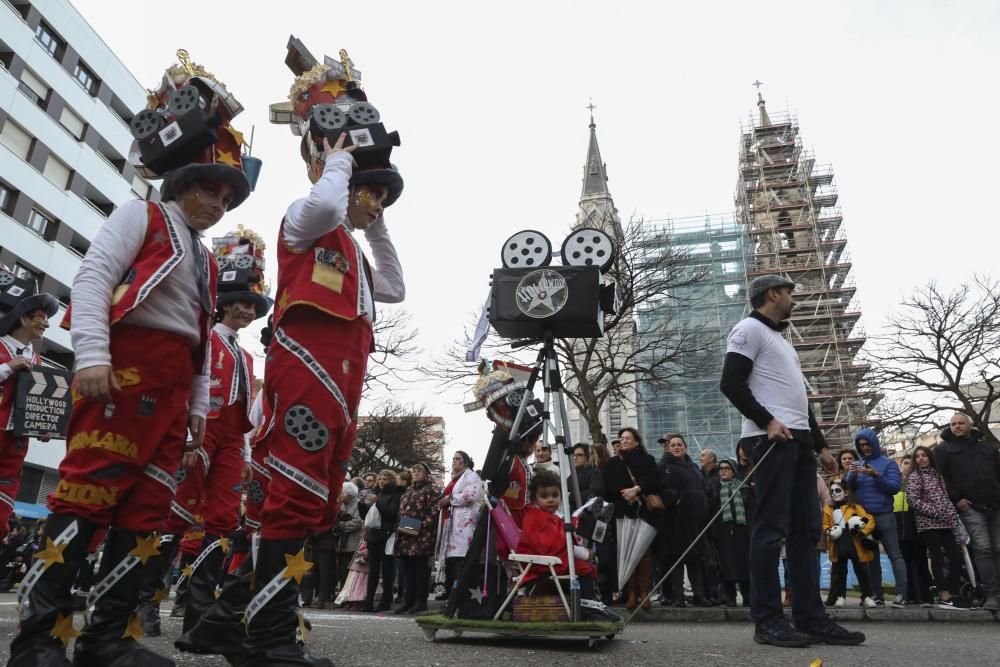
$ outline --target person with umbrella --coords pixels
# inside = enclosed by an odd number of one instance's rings
[[[625,427],[619,431],[620,449],[619,456],[611,458],[604,469],[606,499],[614,505],[618,537],[618,548],[619,588],[626,592],[626,607],[634,610],[642,599],[642,608],[648,610],[650,606],[648,595],[652,586],[652,556],[650,546],[656,533],[657,518],[656,501],[645,500],[651,496],[659,500],[660,482],[655,460],[646,450],[640,433],[634,427]]]

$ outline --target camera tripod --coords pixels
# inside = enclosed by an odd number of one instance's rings
[[[577,506],[582,503],[576,472],[571,460],[572,442],[568,439],[569,422],[560,370],[552,332],[545,332],[539,352],[530,374],[509,433],[499,427],[495,429],[483,468],[483,477],[491,488],[502,494],[507,485],[510,468],[520,443],[528,434],[541,426],[543,439],[551,434],[559,468],[561,507],[566,541],[572,621],[580,621],[580,587],[573,556],[573,532],[570,499],[570,491]],[[477,558],[469,557],[465,561],[461,572],[450,594],[445,615],[451,617],[469,596],[470,584],[480,569]],[[485,553],[487,560],[496,552],[489,535],[488,509],[481,515],[467,554]],[[537,414],[534,405],[533,390],[541,375],[544,391],[544,401],[540,423],[521,433],[521,426],[527,416]],[[513,347],[523,347],[540,342],[536,339],[514,343]]]

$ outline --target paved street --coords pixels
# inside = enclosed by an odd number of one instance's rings
[[[552,667],[571,663],[575,666],[605,664],[633,666],[659,664],[688,665],[806,665],[821,657],[825,666],[868,665],[995,664],[1000,651],[1000,623],[886,623],[857,621],[849,625],[866,631],[869,641],[862,647],[814,647],[797,650],[754,645],[749,623],[645,623],[632,625],[614,641],[589,650],[582,641],[509,639],[486,635],[464,634],[461,639],[443,630],[435,643],[428,643],[412,619],[392,616],[333,612],[310,612],[314,630],[309,641],[312,651],[332,658],[337,665],[456,666]],[[167,618],[164,610],[164,637],[145,640],[183,665],[226,666],[223,659],[177,653],[170,642],[180,633],[181,621]],[[0,636],[10,637],[17,625],[12,595],[0,595]],[[0,648],[0,663],[7,661],[7,641]],[[83,620],[77,615],[75,620],[78,627]]]

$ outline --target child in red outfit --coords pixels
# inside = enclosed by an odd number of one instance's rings
[[[563,519],[558,513],[561,503],[561,490],[559,478],[553,473],[542,471],[533,476],[529,486],[529,496],[532,503],[525,510],[520,540],[516,549],[517,553],[534,555],[557,556],[562,562],[554,567],[557,574],[564,575],[569,571],[567,547]],[[584,620],[616,621],[620,619],[596,599],[595,586],[596,569],[590,561],[593,555],[590,550],[580,545],[574,545],[573,551],[575,571],[579,581],[581,593],[581,612]],[[544,574],[547,570],[537,565],[531,567],[521,581],[527,583]]]

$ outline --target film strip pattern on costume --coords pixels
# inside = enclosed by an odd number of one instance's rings
[[[29,594],[51,563],[36,557],[36,559],[22,581],[18,591],[17,602],[20,608],[19,616],[22,621],[30,616],[32,612],[27,602]],[[74,520],[52,541],[57,545],[64,545],[70,543],[79,532],[78,521]]]
[[[351,422],[352,418],[345,398],[337,385],[310,353],[307,349],[291,338],[279,327],[274,334],[274,340],[302,361],[307,367],[320,381],[342,408],[346,422]],[[275,405],[275,415],[278,409]]]
[[[192,525],[196,523],[194,515],[183,508],[180,504],[175,501],[171,501],[171,511],[179,516],[187,523]]]
[[[206,558],[215,550],[222,546],[221,540],[217,539],[201,551],[197,558],[191,563],[190,570],[192,575]]]
[[[270,480],[271,479],[271,475],[267,468],[256,460],[251,459],[251,465],[252,469],[264,477]]]
[[[148,464],[144,473],[147,476],[159,482],[170,489],[172,493],[176,493],[177,483],[174,477],[161,468],[151,463]]]
[[[0,492],[0,502],[9,505],[13,510],[14,506],[14,499],[6,493]]]
[[[271,468],[297,484],[303,488],[326,501],[328,501],[329,495],[329,491],[327,487],[296,468],[277,458],[273,454],[269,456],[268,462]]]
[[[357,312],[361,315],[368,315],[369,319],[372,319],[373,313],[368,313],[367,308],[368,300],[367,296],[369,288],[367,274],[364,263],[364,256],[359,244],[353,237],[353,235],[349,235],[354,246],[356,254],[356,263],[358,275],[358,291]]]
[[[134,555],[128,555],[113,568],[92,590],[88,595],[86,601],[85,622],[90,625],[92,612],[97,602],[109,591],[130,571],[141,562],[141,557]],[[156,536],[155,541],[156,546],[159,547],[160,541]]]
[[[204,467],[204,471],[207,475],[207,473],[211,465],[211,461],[207,452],[203,447],[199,447],[193,451],[201,458]]]
[[[222,340],[224,346],[234,357],[234,365],[233,376],[230,383],[230,395],[227,405],[233,405],[239,398],[239,393],[240,385],[238,377],[242,365],[245,382],[248,389],[251,385],[246,360],[244,359],[241,365],[238,358],[242,357],[242,351],[238,345],[232,345],[226,336],[220,335],[217,337]],[[249,406],[249,397],[246,402]]]
[[[155,204],[161,212],[164,218],[168,231],[173,252],[172,256],[154,273],[138,291],[135,304],[141,303],[148,295],[167,275],[183,258],[183,252],[177,232],[175,224],[165,207]]]
[[[244,519],[246,526],[252,530],[259,531],[261,527],[261,523],[257,521],[251,519],[245,516]]]
[[[286,577],[287,567],[281,570],[273,579],[268,582],[267,586],[255,595],[255,596],[247,606],[243,621],[246,626],[248,626],[256,614],[267,605],[267,604],[291,579]]]

